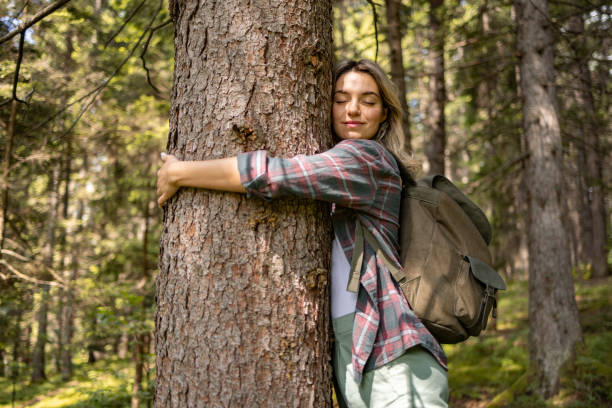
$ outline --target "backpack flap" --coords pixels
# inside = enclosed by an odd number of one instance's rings
[[[506,285],[504,281],[497,271],[484,262],[474,257],[466,256],[467,260],[470,264],[471,270],[474,277],[486,286],[492,287],[496,290],[506,290]]]

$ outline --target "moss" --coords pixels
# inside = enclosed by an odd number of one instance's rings
[[[560,394],[549,400],[544,400],[532,392],[528,386],[527,373],[529,365],[527,305],[527,282],[510,282],[507,291],[500,294],[500,316],[497,322],[498,331],[490,330],[479,338],[472,338],[461,344],[443,346],[449,358],[449,383],[451,390],[451,406],[456,407],[474,406],[526,408],[543,407],[590,408],[612,406],[612,346],[612,278],[586,281],[577,279],[575,289],[585,344],[578,350],[574,364],[568,366],[562,374]]]

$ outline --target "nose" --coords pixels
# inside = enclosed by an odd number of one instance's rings
[[[359,115],[360,111],[359,110],[359,105],[358,101],[354,100],[352,100],[348,102],[347,107],[347,113],[352,116]]]

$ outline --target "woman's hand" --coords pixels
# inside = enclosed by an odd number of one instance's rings
[[[158,178],[157,183],[157,187],[158,205],[161,206],[174,195],[180,187],[192,187],[231,192],[246,192],[240,181],[240,174],[238,168],[237,157],[199,161],[180,161],[173,155],[161,153],[163,164],[157,173]]]
[[[171,172],[170,170],[174,164],[181,162],[173,155],[161,153],[161,157],[163,164],[157,173],[157,188],[158,204],[160,207],[169,199],[174,195],[180,186],[171,176]]]

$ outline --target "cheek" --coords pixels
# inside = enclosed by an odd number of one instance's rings
[[[367,115],[368,121],[379,124],[383,122],[384,121],[384,117],[383,110],[381,109],[376,109],[369,111]]]
[[[344,108],[340,105],[335,105],[335,103],[332,109],[332,119],[334,122],[338,121],[342,121],[344,117]]]

